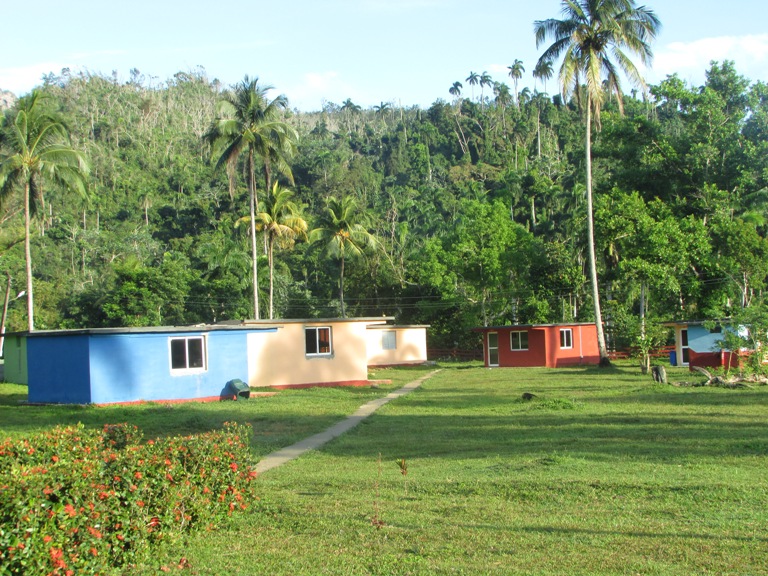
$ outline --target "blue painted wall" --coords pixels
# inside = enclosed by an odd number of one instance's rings
[[[237,378],[247,382],[248,374],[247,337],[248,332],[275,332],[276,328],[257,330],[217,330],[194,332],[146,332],[68,334],[28,337],[29,381],[29,402],[76,403],[110,403],[140,401],[179,400],[218,397],[223,393],[228,381]],[[171,375],[169,338],[206,335],[208,370],[192,374]]]
[[[688,340],[689,348],[694,351],[700,353],[711,353],[721,350],[717,342],[723,339],[723,333],[712,333],[702,325],[698,325],[692,324],[687,326],[688,332]]]
[[[27,364],[29,388],[28,393],[28,402],[63,403],[73,403],[82,404],[91,403],[89,365],[88,359],[89,349],[89,337],[85,335],[75,335],[70,337],[46,336],[27,338]]]
[[[92,336],[90,360],[92,403],[108,403],[141,400],[169,400],[202,398],[220,395],[228,381],[238,378],[246,382],[248,373],[247,360],[246,331],[186,332],[182,334],[166,333],[103,335]],[[203,336],[207,337],[208,366],[207,371],[193,374],[172,375],[170,365],[169,339],[174,336]]]

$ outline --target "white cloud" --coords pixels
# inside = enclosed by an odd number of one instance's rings
[[[325,101],[340,103],[348,97],[355,101],[355,90],[343,81],[337,71],[327,71],[325,72],[312,72],[304,74],[301,83],[290,85],[285,89],[285,93],[289,100],[291,107],[306,111],[321,110]]]
[[[647,72],[647,79],[653,83],[661,81],[668,75],[677,73],[680,78],[696,86],[703,84],[706,70],[710,68],[710,61],[734,60],[737,72],[751,80],[768,80],[768,33],[759,35],[728,36],[705,38],[689,42],[674,42],[656,50],[652,69]]]
[[[14,67],[0,68],[0,89],[4,90],[8,90],[19,96],[29,93],[33,88],[42,84],[42,76],[51,72],[59,73],[64,66],[59,63],[49,62],[45,62],[23,67]]]

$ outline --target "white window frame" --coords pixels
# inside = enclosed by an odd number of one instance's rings
[[[309,327],[305,327],[305,355],[307,358],[326,357],[331,357],[333,354],[333,334],[331,326],[311,326]],[[319,335],[321,330],[328,330],[328,352],[320,352],[320,342]],[[307,349],[308,335],[310,332],[314,332],[315,336],[315,348],[318,352],[311,352]]]
[[[202,373],[208,371],[208,354],[207,337],[204,335],[195,335],[193,336],[172,336],[168,338],[169,364],[171,375],[184,375]],[[200,341],[202,346],[202,366],[189,366],[189,341]],[[173,368],[173,342],[178,342],[182,340],[185,344],[185,367]]]
[[[527,330],[522,330],[518,331],[510,331],[510,350],[515,351],[525,351],[529,350],[529,334]],[[525,336],[525,347],[522,346],[522,337],[523,333]],[[516,337],[517,342],[515,342],[515,335]]]
[[[573,331],[570,327],[565,329],[560,329],[560,349],[573,349]]]
[[[381,344],[382,350],[397,350],[397,331],[393,330],[382,330],[381,335]]]

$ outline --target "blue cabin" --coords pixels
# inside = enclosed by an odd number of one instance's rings
[[[6,378],[22,383],[24,369],[29,387],[28,402],[98,404],[143,401],[218,399],[227,396],[227,384],[233,380],[248,381],[249,369],[247,348],[249,334],[275,333],[276,327],[212,326],[94,329],[26,332],[6,335],[6,361],[11,372],[18,366],[22,373],[17,376],[7,373]]]
[[[723,330],[733,330],[722,322],[717,322],[714,327],[708,328],[705,321],[675,321],[664,324],[674,329],[675,337],[675,353],[671,360],[672,366],[682,366],[708,368],[716,367],[737,366],[739,362],[739,352],[733,353],[722,349],[720,343],[723,338]]]

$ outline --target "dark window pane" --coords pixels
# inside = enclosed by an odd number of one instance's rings
[[[325,354],[330,353],[331,351],[330,328],[320,328],[318,330],[319,352]]]
[[[187,340],[188,348],[188,368],[204,368],[204,355],[203,338],[195,338]]]
[[[528,349],[528,332],[521,332],[520,335],[520,349]]]
[[[315,354],[318,352],[317,345],[317,333],[316,329],[310,329],[305,329],[305,348],[306,354]]]
[[[182,339],[171,339],[171,369],[183,369],[187,367],[187,360],[186,341]]]

